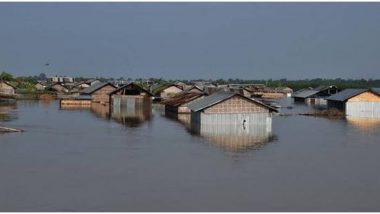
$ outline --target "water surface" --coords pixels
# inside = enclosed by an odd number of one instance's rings
[[[321,118],[298,116],[298,112],[310,111],[310,107],[295,104],[293,109],[281,109],[293,116],[274,116],[272,131],[273,137],[257,146],[249,146],[238,150],[223,146],[205,137],[191,134],[184,123],[164,116],[159,110],[153,110],[151,115],[115,117],[102,107],[89,110],[60,110],[57,102],[46,103],[31,101],[21,101],[16,106],[0,108],[0,125],[24,129],[23,133],[0,134],[0,211],[380,211],[378,200],[380,196],[380,123],[376,121],[365,121],[354,118],[347,120],[332,120]],[[290,100],[282,100],[281,105],[294,105]]]

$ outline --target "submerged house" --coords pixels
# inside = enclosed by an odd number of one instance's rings
[[[16,101],[15,98],[16,98],[15,91],[16,88],[14,86],[7,82],[2,80],[0,80],[0,102],[7,102],[5,103],[11,102],[11,103]]]
[[[178,94],[172,98],[164,101],[160,104],[165,104],[165,112],[168,113],[168,112],[181,114],[186,113],[188,114],[191,113],[190,108],[189,110],[188,105],[196,101],[205,97],[206,95],[205,93],[197,92],[184,92],[179,94]]]
[[[174,84],[170,84],[168,85],[164,85],[159,87],[155,89],[154,90],[154,94],[155,96],[158,100],[162,100],[170,98],[183,91],[183,88],[180,86]]]
[[[263,103],[236,93],[226,92],[220,91],[192,103],[188,106],[191,110],[191,125],[194,132],[202,132],[218,124],[237,126],[245,129],[250,126],[265,124],[268,129],[271,129],[271,121],[272,112],[277,112],[277,110]]]
[[[39,91],[41,91],[45,90],[45,89],[47,86],[48,85],[44,82],[37,82],[35,85],[35,89]]]
[[[130,83],[128,84],[113,90],[109,95],[111,100],[111,105],[115,107],[126,107],[130,109],[133,109],[144,108],[150,109],[152,104],[152,99],[153,95],[151,93],[140,86],[134,83]]]
[[[292,89],[288,87],[279,87],[275,88],[275,91],[278,93],[282,93],[286,95],[288,97],[290,97],[293,92],[293,89]]]
[[[330,109],[334,108],[344,112],[346,116],[361,117],[380,118],[380,94],[374,90],[370,89],[346,89],[338,93],[327,98],[328,108]]]
[[[0,94],[5,95],[14,95],[15,93],[15,87],[9,83],[5,81],[1,80],[0,81]]]
[[[82,96],[83,95],[88,95],[91,97],[91,101],[95,103],[108,104],[110,103],[110,93],[114,91],[117,88],[112,83],[106,82],[104,83],[98,83],[86,88],[80,92]]]
[[[48,88],[53,91],[54,91],[58,94],[62,94],[67,93],[70,91],[65,87],[64,87],[62,83],[58,83],[58,82],[53,84]]]
[[[195,85],[194,85],[192,86],[191,86],[184,91],[186,92],[190,92],[199,93],[203,93],[203,89]]]
[[[59,105],[60,107],[60,109],[77,109],[86,108],[90,108],[92,104],[91,97],[90,95],[81,95],[76,97],[66,98],[60,99]]]
[[[326,98],[330,96],[339,92],[339,89],[335,86],[331,85],[333,86],[321,86],[316,88],[312,88],[302,89],[293,93],[292,97],[293,97],[295,102],[304,102],[308,104],[317,105],[326,105],[327,103]]]

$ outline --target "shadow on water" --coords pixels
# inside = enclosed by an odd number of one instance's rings
[[[200,129],[196,126],[191,126],[190,132],[203,138],[210,144],[219,148],[224,151],[228,152],[237,153],[242,153],[254,150],[261,150],[268,143],[276,140],[276,136],[272,134],[271,127],[267,127],[270,125],[264,124],[257,124],[249,126],[224,124],[204,124]]]

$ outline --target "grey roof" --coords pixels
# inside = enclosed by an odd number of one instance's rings
[[[331,86],[319,86],[313,89],[315,90],[322,91],[326,90],[330,88],[338,88],[334,85],[329,85]]]
[[[91,94],[103,87],[107,85],[110,85],[116,88],[114,85],[108,82],[100,82],[102,83],[97,83],[91,86],[86,88],[81,91],[82,94]]]
[[[351,98],[364,92],[370,90],[368,89],[346,89],[342,91],[331,96],[326,98],[327,100],[340,101],[345,101]]]
[[[321,91],[317,90],[303,89],[305,90],[300,90],[295,92],[292,97],[303,98],[307,98],[316,94],[320,92]]]
[[[239,96],[251,101],[259,104],[271,110],[272,111],[277,111],[277,110],[263,103],[256,100],[250,99],[242,95],[236,93],[220,91],[218,91],[208,96],[189,104],[188,107],[190,109],[193,111],[199,111],[204,109],[221,102],[230,98],[234,96]]]
[[[372,88],[370,89],[380,95],[380,88]]]

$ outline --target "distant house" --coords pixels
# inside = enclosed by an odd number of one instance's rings
[[[185,90],[187,92],[199,93],[203,93],[203,89],[202,89],[199,87],[195,85],[192,86]]]
[[[342,91],[327,98],[328,106],[329,109],[335,108],[340,110],[344,112],[347,116],[360,117],[371,117],[380,118],[380,94],[374,90],[370,89],[346,89]]]
[[[47,84],[44,82],[39,82],[35,84],[36,91],[37,90],[41,91],[45,90],[46,86],[47,88]]]
[[[90,86],[100,83],[101,83],[101,81],[96,79],[91,79],[87,80],[84,82]]]
[[[111,100],[111,105],[115,107],[113,108],[120,107],[125,107],[129,109],[136,109],[140,108],[145,109],[151,109],[152,98],[153,96],[150,92],[146,90],[142,87],[134,83],[130,83],[128,84],[113,90],[109,95]]]
[[[268,125],[269,129],[271,126],[271,112],[277,112],[277,110],[261,102],[251,99],[239,94],[228,92],[216,92],[211,95],[192,103],[188,106],[191,110],[191,121],[192,129],[198,129],[202,130],[203,128],[217,124],[233,125],[243,127],[252,126],[260,124]]]
[[[62,109],[75,109],[90,108],[92,104],[90,95],[82,95],[78,96],[69,98],[60,99],[60,102],[59,102],[61,110]]]
[[[331,85],[333,86],[322,86],[315,88],[302,89],[293,93],[292,96],[293,97],[295,102],[304,102],[308,104],[317,105],[326,105],[327,103],[326,98],[330,96],[339,92],[339,89],[335,86]]]
[[[74,78],[73,77],[63,76],[55,76],[53,77],[49,77],[47,78],[47,82],[52,84],[57,83],[72,83],[74,82]]]
[[[154,95],[159,99],[166,99],[170,98],[183,91],[183,88],[177,85],[173,84],[168,84],[170,85],[164,85],[159,87],[155,89],[154,90]]]
[[[238,93],[246,97],[251,98],[251,96],[253,92],[246,88],[247,87],[242,87],[234,88],[236,87],[231,87],[230,90],[231,92]]]
[[[183,113],[187,113],[187,114],[191,113],[190,109],[187,106],[194,102],[205,97],[206,95],[205,93],[199,92],[194,92],[188,91],[190,92],[183,92],[178,94],[172,98],[171,98],[160,103],[165,105],[165,112],[169,112],[181,114]]]
[[[82,94],[80,95],[90,95],[91,97],[92,102],[97,103],[105,104],[109,104],[110,102],[110,93],[114,91],[117,88],[111,83],[108,82],[104,83],[98,83],[91,86],[82,90],[80,93]]]
[[[281,93],[286,94],[289,98],[293,92],[293,89],[292,89],[288,87],[278,87],[274,89],[276,90],[275,91],[278,93]]]
[[[0,94],[5,95],[13,95],[15,94],[15,90],[16,88],[14,86],[7,82],[2,80],[0,80]]]
[[[86,88],[90,87],[90,84],[88,84],[84,82],[78,82],[80,83],[76,83],[74,86],[74,88],[79,89],[77,90],[82,90]]]
[[[51,90],[55,91],[60,94],[64,93],[68,93],[70,91],[65,87],[64,87],[62,83],[58,83],[58,82],[50,86]]]
[[[180,81],[176,81],[174,84],[181,87],[183,89],[185,89],[188,85],[185,83]]]

